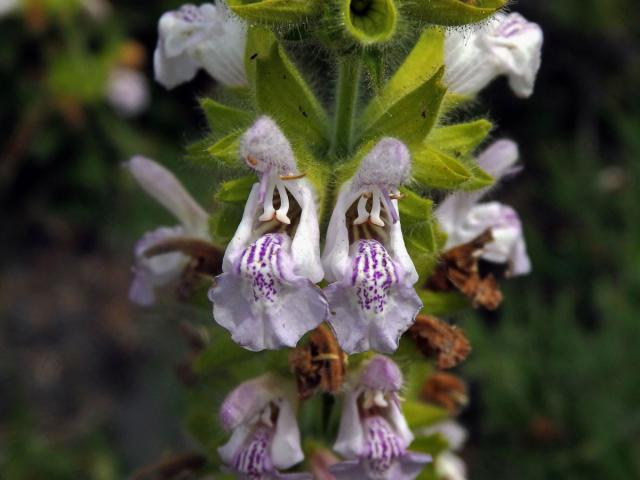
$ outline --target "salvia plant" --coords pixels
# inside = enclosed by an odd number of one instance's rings
[[[511,140],[488,141],[493,125],[487,118],[464,118],[479,91],[504,74],[515,96],[530,97],[540,62],[542,30],[518,14],[505,12],[506,0],[230,0],[213,4],[188,5],[162,15],[154,61],[156,80],[169,89],[192,79],[202,69],[217,81],[215,91],[199,101],[211,129],[205,138],[188,147],[187,158],[207,171],[216,190],[212,214],[199,205],[168,170],[148,158],[134,157],[126,166],[142,187],[177,218],[178,225],[150,231],[136,245],[131,300],[144,306],[155,304],[163,287],[176,286],[181,300],[212,309],[212,323],[184,322],[182,329],[192,347],[179,375],[189,388],[189,428],[202,445],[202,455],[176,458],[171,471],[190,469],[219,478],[264,479],[287,478],[346,479],[464,479],[466,467],[458,455],[467,434],[454,418],[467,401],[464,381],[447,371],[465,359],[471,348],[462,330],[443,320],[468,306],[497,309],[502,299],[498,281],[531,271],[520,220],[513,208],[485,198],[496,183],[518,172],[518,147]]]

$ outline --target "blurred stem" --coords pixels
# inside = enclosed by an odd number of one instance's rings
[[[350,151],[353,132],[353,126],[358,96],[362,62],[360,55],[342,57],[339,61],[338,69],[338,79],[336,93],[336,103],[334,125],[332,148],[332,153],[339,156],[346,154]]]

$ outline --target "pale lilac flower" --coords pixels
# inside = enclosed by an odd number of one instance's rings
[[[7,16],[17,11],[20,4],[19,0],[0,0],[0,19],[5,16]]]
[[[188,4],[175,11],[166,12],[159,21],[159,40],[154,55],[154,65],[156,80],[169,89],[192,79],[201,67],[215,79],[226,86],[233,87],[240,87],[248,85],[244,64],[244,54],[247,31],[247,25],[231,13],[224,1],[220,0],[216,4],[208,3],[198,6]]]
[[[223,274],[218,277],[208,295],[214,305],[213,310],[215,321],[231,332],[233,340],[249,350],[275,349],[294,346],[303,335],[324,321],[328,313],[328,305],[320,289],[314,285],[324,277],[319,251],[319,229],[315,194],[310,182],[298,173],[293,151],[289,143],[273,120],[263,116],[242,136],[240,152],[247,165],[258,173],[260,181],[253,186],[244,210],[243,218],[225,252],[223,263]]]
[[[439,479],[442,480],[467,480],[467,469],[465,463],[457,454],[463,447],[468,437],[467,431],[458,423],[453,420],[446,420],[426,429],[421,432],[422,435],[427,436],[438,434],[442,435],[446,439],[448,444],[448,449],[438,454],[434,462],[434,466]]]
[[[180,222],[180,226],[170,227],[161,227],[144,235],[135,245],[135,258],[134,277],[129,294],[132,301],[143,306],[152,305],[155,301],[155,288],[170,284],[180,277],[189,260],[187,256],[179,252],[166,253],[147,258],[144,253],[150,248],[172,238],[192,238],[208,240],[208,215],[186,190],[175,176],[164,167],[150,159],[140,156],[135,156],[126,165],[131,174],[145,191],[175,216]]]
[[[490,187],[473,192],[457,192],[447,197],[434,212],[448,238],[445,248],[449,249],[470,241],[490,228],[494,241],[486,246],[481,256],[485,260],[496,263],[506,263],[510,266],[508,273],[513,276],[528,274],[531,270],[531,264],[527,252],[521,223],[518,214],[510,207],[497,202],[478,203],[481,198],[487,194]],[[497,183],[504,176],[517,170],[515,164],[518,158],[518,149],[516,144],[507,140],[501,140],[492,145],[478,157],[479,166],[494,177]]]
[[[431,459],[431,456],[406,450],[414,438],[401,411],[399,394],[403,381],[401,372],[397,365],[387,357],[377,355],[366,364],[357,382],[347,393],[344,401],[338,435],[333,449],[348,460],[329,467],[337,480],[365,479],[378,480],[411,480],[417,477],[424,467]]]
[[[137,70],[123,67],[116,67],[110,73],[107,81],[106,90],[106,97],[110,105],[121,115],[125,117],[133,117],[143,112],[148,107],[150,99],[148,83],[145,76]]]
[[[422,304],[413,287],[418,275],[405,247],[398,212],[398,186],[406,181],[410,173],[410,156],[407,147],[396,139],[383,138],[363,160],[356,175],[342,187],[329,223],[323,261],[327,280],[333,282],[324,290],[333,314],[328,318],[342,348],[349,354],[371,349],[387,353],[397,350],[400,336],[411,326]]]
[[[517,13],[505,14],[499,13],[486,23],[471,31],[450,29],[445,33],[445,73],[444,80],[450,91],[472,97],[499,76],[506,75],[512,90],[518,97],[529,97],[533,92],[535,81],[541,62],[541,49],[543,41],[543,32],[537,23],[530,22]]]
[[[243,383],[227,396],[220,410],[220,421],[225,430],[231,433],[231,437],[227,443],[218,449],[220,457],[229,470],[243,480],[274,480],[278,479],[303,480],[311,480],[311,475],[304,473],[283,474],[278,471],[287,469],[301,462],[304,458],[301,446],[300,434],[292,404],[292,392],[285,390],[278,379],[269,374]]]

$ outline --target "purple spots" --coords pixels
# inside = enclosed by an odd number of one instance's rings
[[[205,19],[199,8],[194,5],[187,4],[181,7],[176,11],[176,15],[182,20],[189,23],[195,23],[204,22]]]
[[[357,246],[357,252],[353,262],[351,282],[356,291],[357,300],[360,308],[366,312],[376,314],[383,314],[391,288],[399,282],[398,273],[395,265],[383,245],[375,240],[360,240]]]
[[[281,265],[283,252],[282,250],[283,240],[282,235],[276,234],[268,234],[261,237],[254,243],[245,249],[236,268],[241,277],[248,281],[253,295],[253,300],[257,302],[264,302],[273,303],[275,302],[283,280],[282,269]]]
[[[258,427],[249,438],[241,450],[239,450],[234,461],[234,466],[235,470],[245,475],[252,480],[264,480],[274,469],[269,451],[270,446],[273,434],[272,430],[265,427]]]
[[[380,416],[373,416],[365,419],[365,428],[366,440],[365,455],[370,471],[374,474],[380,474],[389,470],[397,458],[402,456],[405,452],[400,439],[386,420]]]

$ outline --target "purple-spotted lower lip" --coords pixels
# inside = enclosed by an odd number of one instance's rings
[[[274,469],[270,454],[270,446],[273,436],[273,431],[266,427],[260,426],[252,433],[236,455],[234,462],[234,469],[238,472],[249,477],[251,480],[262,480],[270,472]]]
[[[236,266],[236,272],[249,282],[253,293],[254,301],[275,302],[284,277],[283,270],[283,255],[282,248],[284,241],[284,236],[280,234],[266,234],[245,249]]]
[[[176,15],[179,19],[188,23],[200,23],[204,21],[204,17],[196,6],[192,5],[184,5],[176,11]]]
[[[396,460],[406,452],[401,440],[387,421],[383,417],[375,415],[364,419],[365,435],[366,435],[365,456],[369,469],[374,473],[381,474],[388,471]]]
[[[509,38],[519,34],[527,29],[526,23],[520,18],[512,18],[503,23],[497,31],[498,36],[506,37]]]
[[[399,275],[397,267],[382,244],[375,240],[359,240],[357,247],[357,252],[353,261],[351,284],[356,290],[357,300],[361,309],[367,312],[378,314],[383,313],[387,302],[390,288],[399,282]]]

